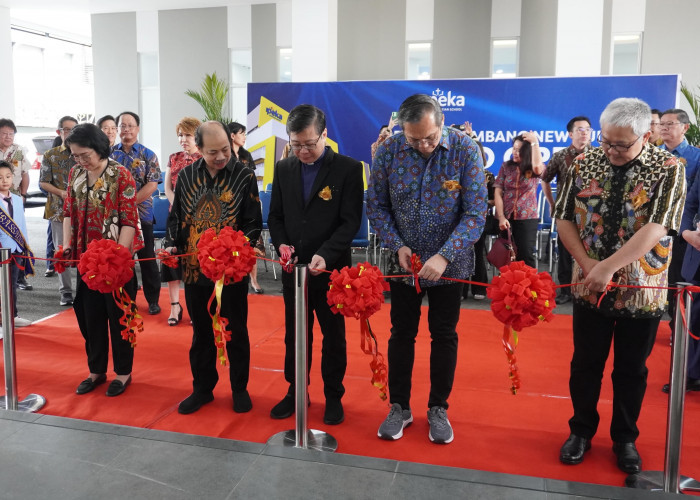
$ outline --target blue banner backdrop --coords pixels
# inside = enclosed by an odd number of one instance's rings
[[[565,124],[576,115],[588,116],[595,132],[594,139],[598,137],[600,113],[609,102],[618,97],[638,97],[653,107],[663,110],[677,106],[679,82],[679,75],[642,75],[630,76],[543,78],[432,80],[420,81],[367,81],[300,83],[248,83],[248,123],[250,131],[270,120],[285,124],[288,111],[298,104],[309,103],[321,108],[326,114],[329,139],[336,142],[339,152],[371,164],[370,146],[377,138],[380,127],[388,122],[391,115],[406,97],[416,93],[432,95],[443,107],[446,125],[470,121],[487,151],[489,168],[496,172],[505,158],[509,158],[512,138],[522,131],[534,130],[540,137],[543,160],[548,161],[552,153],[570,144]],[[265,167],[280,157],[268,150],[263,156],[274,154],[275,158],[265,158]],[[274,135],[286,143],[286,139],[278,127]],[[259,145],[264,138],[259,135],[253,139]],[[255,149],[255,145],[249,136],[249,149]],[[265,179],[269,182],[271,173],[265,169]]]

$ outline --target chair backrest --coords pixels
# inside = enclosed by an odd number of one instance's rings
[[[267,224],[271,196],[270,192],[266,191],[261,191],[263,192],[259,192],[259,198],[261,203],[262,213],[262,219],[264,224]]]
[[[362,214],[361,223],[357,233],[356,234],[353,241],[353,246],[361,241],[369,243],[369,221],[367,216],[366,207],[366,202],[363,202],[362,209]]]
[[[155,197],[153,200],[153,207],[155,220],[153,228],[154,232],[154,235],[160,234],[160,237],[164,237],[167,226],[167,222],[170,206],[169,200],[164,197]]]

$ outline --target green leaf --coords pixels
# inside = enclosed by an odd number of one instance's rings
[[[685,136],[690,145],[696,146],[700,146],[700,98],[689,88],[685,84],[681,84],[681,92],[686,99],[692,111],[693,116],[690,121],[690,126]]]
[[[195,100],[202,108],[204,112],[204,121],[211,120],[218,120],[225,124],[229,123],[231,120],[224,111],[229,90],[227,81],[218,78],[215,72],[210,75],[206,74],[199,91],[188,89],[185,94]]]

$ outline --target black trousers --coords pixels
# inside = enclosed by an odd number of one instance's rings
[[[116,375],[129,375],[132,371],[134,351],[129,342],[121,337],[122,326],[119,321],[123,314],[111,294],[92,290],[87,286],[78,272],[75,298],[73,304],[79,328],[84,339],[89,371],[96,374],[107,373],[109,349],[111,340],[113,366]],[[133,299],[136,295],[136,280],[134,276],[123,288]]]
[[[475,257],[475,271],[470,280],[482,283],[488,283],[488,277],[485,253],[485,242],[487,235],[484,232],[474,245]],[[471,285],[471,290],[472,294],[477,294],[486,295],[486,287],[479,285]],[[465,299],[468,295],[470,285],[466,285],[464,288],[464,293]]]
[[[217,349],[215,343],[211,317],[209,313],[208,302],[214,290],[214,284],[206,285],[184,284],[185,296],[187,308],[193,325],[193,337],[189,355],[191,370],[193,377],[193,392],[200,394],[210,394],[219,380],[217,369]],[[231,333],[231,340],[226,343],[226,350],[228,355],[230,384],[233,393],[241,392],[247,389],[250,361],[250,345],[247,326],[248,306],[247,296],[248,286],[248,277],[240,282],[224,286],[222,291],[220,316],[228,319],[228,329]],[[210,311],[213,315],[216,306],[213,302]]]
[[[345,321],[343,316],[332,312],[327,302],[327,289],[323,288],[308,288],[307,330],[307,362],[309,371],[312,364],[312,356],[314,311],[322,333],[322,349],[321,372],[324,385],[324,394],[327,399],[341,399],[345,392],[343,381],[347,365],[347,351],[345,331]],[[293,395],[295,384],[295,354],[296,350],[295,339],[295,288],[291,286],[283,286],[283,295],[285,307],[285,357],[284,368],[285,378],[290,384],[289,393]]]
[[[604,367],[614,339],[614,362],[612,375],[613,393],[613,412],[610,430],[611,439],[616,442],[634,442],[639,434],[637,423],[647,385],[647,373],[646,360],[651,353],[660,319],[635,319],[607,317],[593,309],[574,304],[573,319],[574,352],[572,358],[569,384],[574,413],[568,424],[573,434],[589,439],[595,435],[600,419],[597,409]]]
[[[686,281],[682,276],[682,266],[687,245],[687,242],[680,236],[676,236],[673,240],[672,252],[668,272],[668,280],[669,286],[676,286],[677,283]],[[673,333],[675,326],[675,315],[676,299],[675,290],[668,290],[667,294],[668,308],[668,312],[670,316],[669,325]]]
[[[415,287],[391,280],[390,284],[391,290],[391,310],[390,314],[392,326],[388,349],[389,389],[391,404],[398,403],[405,409],[409,409],[412,384],[412,373],[415,355],[415,341],[418,331],[422,298],[427,294],[429,302],[428,321],[431,338],[430,369],[430,390],[428,407],[439,406],[448,408],[448,399],[452,389],[456,367],[458,340],[456,328],[459,319],[463,285],[460,283],[422,288],[420,295],[416,293]]]
[[[139,261],[141,273],[144,296],[149,304],[153,303],[158,304],[159,300],[161,285],[160,274],[156,260]],[[147,223],[141,220],[141,228],[144,240],[144,248],[138,251],[137,255],[139,259],[146,258],[155,258],[155,252],[153,226],[151,223]]]
[[[516,260],[520,261],[524,261],[526,265],[537,269],[537,264],[535,256],[536,241],[537,235],[538,219],[521,219],[519,220],[509,219],[511,226],[513,241],[517,248]]]
[[[559,253],[557,275],[559,284],[571,284],[572,274],[572,265],[573,261],[571,255],[568,251],[559,237],[558,238],[558,251]],[[561,294],[571,294],[571,288],[563,288],[559,290]]]

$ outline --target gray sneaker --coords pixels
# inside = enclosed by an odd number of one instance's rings
[[[440,444],[446,444],[452,442],[454,437],[453,431],[447,415],[446,411],[443,407],[435,406],[428,411],[427,415],[430,428],[429,433],[429,437],[432,442]]]
[[[408,426],[413,422],[413,418],[410,409],[404,410],[399,403],[394,403],[391,407],[390,411],[385,421],[381,424],[377,434],[379,438],[390,440],[399,440],[403,435],[403,429]]]

